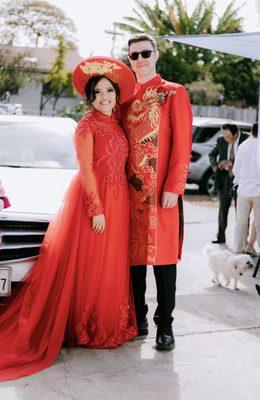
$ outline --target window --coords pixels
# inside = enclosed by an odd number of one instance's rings
[[[250,126],[239,126],[240,131],[244,133],[250,134],[252,130],[252,127]]]
[[[203,127],[193,126],[193,142],[196,143],[203,143],[208,141],[214,137],[219,131],[220,134],[221,127]]]

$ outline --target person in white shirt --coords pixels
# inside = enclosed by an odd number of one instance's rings
[[[235,247],[234,249],[236,253],[242,253],[244,250],[247,242],[248,228],[248,223],[251,210],[254,212],[254,221],[256,232],[258,246],[260,247],[260,172],[257,167],[258,161],[257,141],[258,129],[258,124],[253,124],[252,136],[243,143],[240,146],[238,150],[233,168],[234,180],[234,184],[238,184],[237,212],[236,216],[235,237]]]
[[[256,230],[254,221],[253,221],[250,226],[249,232],[249,236],[247,240],[247,242],[244,249],[243,253],[248,254],[252,256],[257,256],[257,253],[254,247],[254,245],[256,241]]]
[[[225,243],[226,241],[225,233],[228,221],[228,214],[232,200],[234,197],[236,207],[236,193],[231,193],[231,188],[232,190],[234,176],[232,171],[234,162],[238,149],[242,142],[248,139],[248,135],[240,131],[236,125],[228,123],[223,125],[222,128],[223,135],[218,138],[216,143],[209,154],[209,160],[212,168],[215,173],[215,189],[217,190],[219,199],[218,227],[218,231],[216,239],[212,240],[212,243],[217,244]]]

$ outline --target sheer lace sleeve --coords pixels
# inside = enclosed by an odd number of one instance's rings
[[[78,124],[75,134],[74,141],[79,167],[80,174],[82,183],[85,191],[86,197],[86,202],[88,214],[91,217],[98,215],[103,214],[103,209],[100,198],[96,178],[93,169],[93,147],[94,141],[93,134],[86,119],[82,119]]]

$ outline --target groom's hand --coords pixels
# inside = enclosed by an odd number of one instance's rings
[[[166,209],[170,209],[176,206],[179,195],[175,193],[169,192],[163,192],[162,197],[161,206]]]

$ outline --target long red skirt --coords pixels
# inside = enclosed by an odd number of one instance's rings
[[[54,221],[50,225],[46,233],[39,258],[24,280],[23,287],[6,300],[6,305],[0,307],[0,380],[14,379],[40,371],[54,363],[64,341],[69,346],[83,345],[89,348],[114,348],[136,336],[136,323],[130,285],[128,258],[129,204],[127,185],[114,190],[110,185],[102,185],[100,196],[105,210],[106,228],[102,234],[93,233],[91,226],[91,219],[88,217],[84,203],[84,192],[77,174],[70,186],[63,205]]]

